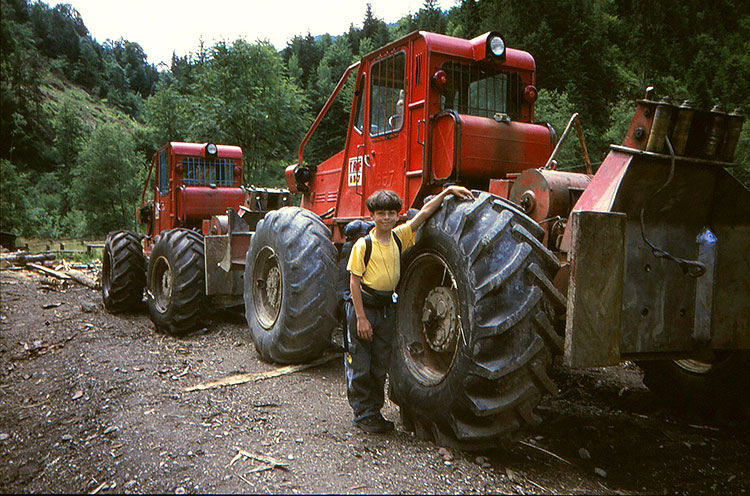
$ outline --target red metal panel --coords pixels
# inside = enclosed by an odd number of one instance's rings
[[[310,192],[303,194],[302,207],[310,210],[319,215],[321,215],[336,207],[339,195],[338,190],[340,175],[342,172],[342,164],[344,160],[344,152],[343,150],[320,164],[310,184]]]
[[[449,54],[474,60],[481,60],[484,54],[483,50],[479,50],[477,47],[485,45],[489,32],[471,40],[467,40],[434,33],[420,32],[430,46],[432,51],[445,54]],[[511,66],[526,70],[535,71],[535,62],[533,57],[527,52],[511,48],[506,48],[506,53],[505,64]]]
[[[633,157],[632,155],[614,151],[610,151],[590,183],[573,208],[573,211],[590,211],[609,212],[612,208],[613,203],[621,182]],[[571,247],[571,231],[570,224],[566,228],[560,248],[561,252],[569,252]]]
[[[179,220],[189,222],[209,218],[213,215],[220,215],[226,213],[227,208],[232,208],[238,210],[240,205],[244,204],[244,191],[240,188],[216,187],[217,188],[195,186],[187,187],[182,186],[179,190],[178,197],[178,204],[181,208],[180,211]]]
[[[171,142],[170,145],[175,155],[197,156],[206,157],[205,148],[208,143],[195,143]],[[239,146],[225,145],[217,145],[217,156],[223,158],[242,158],[242,150]]]
[[[450,116],[447,115],[435,120],[432,129],[431,138],[432,154],[431,161],[432,175],[434,179],[440,180],[449,178],[453,172],[454,166],[457,158],[456,139],[456,127],[453,120]]]
[[[502,178],[509,173],[519,172],[544,165],[552,150],[549,129],[545,126],[515,122],[505,123],[481,117],[461,115],[459,173],[459,178],[483,179]]]
[[[497,196],[504,198],[509,198],[509,194],[512,187],[514,183],[514,180],[508,179],[491,179],[490,182],[488,192]]]

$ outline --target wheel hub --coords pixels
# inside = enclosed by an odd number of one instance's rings
[[[458,323],[457,312],[457,306],[452,293],[449,288],[440,286],[432,289],[429,293],[425,300],[422,315],[423,332],[428,345],[433,351],[440,352],[446,351],[453,343],[457,336]]]
[[[274,308],[278,308],[280,303],[280,289],[281,275],[278,267],[274,266],[269,270],[266,282],[266,291],[269,304]]]
[[[114,265],[113,256],[111,250],[107,250],[103,259],[102,282],[102,286],[105,296],[108,296],[110,291],[111,286],[111,282],[114,277]]]
[[[282,300],[283,278],[276,254],[270,248],[266,247],[261,251],[257,257],[253,275],[255,283],[253,290],[253,299],[256,311],[256,316],[258,321],[264,329],[271,329],[276,321],[280,312]]]
[[[171,301],[172,293],[172,281],[171,268],[166,258],[161,257],[156,261],[154,273],[154,297],[157,309],[162,313],[165,313]]]

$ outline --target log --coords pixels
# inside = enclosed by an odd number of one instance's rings
[[[68,280],[72,278],[68,275],[40,265],[32,263],[28,263],[27,266],[36,270],[63,280]]]
[[[32,263],[55,259],[55,254],[51,253],[47,254],[40,254],[32,255],[28,253],[24,252],[13,252],[15,253],[4,254],[0,255],[0,260],[1,260],[13,263],[22,264]]]
[[[79,283],[92,289],[100,289],[100,286],[98,282],[77,270],[70,269],[66,273],[70,278]]]

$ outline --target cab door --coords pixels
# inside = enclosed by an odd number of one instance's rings
[[[403,199],[405,195],[405,173],[408,160],[408,129],[407,123],[408,99],[406,79],[407,69],[406,45],[393,49],[372,61],[369,69],[367,130],[364,134],[366,153],[364,157],[364,198],[381,189],[395,190]],[[408,208],[406,200],[403,208]]]
[[[366,112],[365,108],[367,87],[366,80],[368,75],[361,67],[357,77],[352,107],[353,117],[350,121],[350,125],[344,159],[344,170],[340,180],[340,201],[338,202],[336,216],[340,218],[354,218],[366,215],[364,204],[365,198],[363,188],[364,181],[363,172],[363,166],[367,157],[365,138],[365,120]]]
[[[170,171],[169,162],[170,158],[169,147],[165,147],[157,152],[157,177],[154,206],[154,235],[158,234],[163,231],[172,228],[172,220],[170,215],[172,211],[170,199]]]

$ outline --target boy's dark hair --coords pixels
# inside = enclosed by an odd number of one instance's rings
[[[402,200],[397,193],[391,190],[387,190],[379,190],[373,193],[365,202],[367,207],[371,214],[376,211],[391,210],[400,211],[402,206]]]

